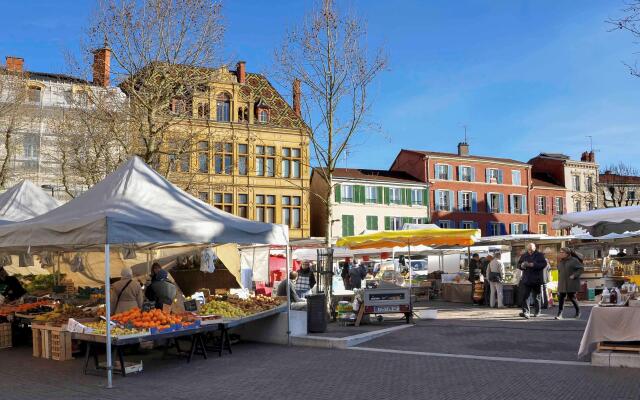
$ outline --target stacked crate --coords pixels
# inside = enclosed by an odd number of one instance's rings
[[[0,349],[2,349],[12,347],[12,334],[11,323],[0,323]]]
[[[61,327],[32,324],[33,348],[33,356],[39,358],[51,359],[60,361],[64,361],[73,359],[72,354],[72,345],[71,332],[66,331],[66,327]]]

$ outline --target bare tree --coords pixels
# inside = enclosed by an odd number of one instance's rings
[[[640,171],[631,165],[620,162],[617,164],[611,164],[602,168],[600,179],[598,186],[600,202],[601,206],[607,208],[637,205],[640,198],[636,197],[636,193],[640,193]]]
[[[0,133],[2,136],[2,147],[0,151],[0,189],[5,189],[8,183],[15,173],[12,167],[12,160],[16,150],[21,140],[20,133],[22,128],[27,122],[21,109],[25,102],[27,97],[27,86],[26,81],[22,73],[9,71],[5,69],[0,69]]]
[[[627,2],[625,7],[621,10],[624,14],[623,17],[606,20],[615,27],[611,30],[623,30],[632,34],[636,39],[640,39],[640,0],[632,0]],[[640,77],[640,69],[638,68],[637,61],[632,64],[626,64],[628,67],[632,75]]]
[[[91,43],[98,45],[106,41],[112,51],[114,65],[111,71],[117,82],[131,100],[125,110],[127,123],[132,134],[138,139],[132,150],[149,164],[159,167],[161,156],[191,150],[191,141],[199,131],[185,123],[196,114],[207,117],[210,109],[208,102],[208,84],[217,72],[211,69],[218,61],[224,32],[219,2],[210,0],[102,0],[90,31]],[[170,149],[169,139],[177,135],[184,146]],[[200,98],[203,103],[195,103]]]
[[[281,47],[274,51],[278,78],[284,82],[300,82],[303,94],[305,119],[309,125],[308,131],[314,159],[319,165],[318,172],[326,183],[327,193],[315,194],[325,207],[326,244],[330,244],[332,227],[331,195],[333,188],[333,174],[340,158],[353,140],[369,123],[367,119],[371,104],[368,90],[372,82],[387,65],[386,57],[381,48],[370,54],[366,46],[367,34],[365,24],[357,17],[341,13],[333,0],[322,0],[305,18],[302,24],[288,33]]]

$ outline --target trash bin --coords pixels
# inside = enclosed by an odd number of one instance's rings
[[[321,333],[326,332],[327,326],[327,316],[325,300],[325,294],[323,293],[306,296],[307,304],[307,329],[308,333]]]

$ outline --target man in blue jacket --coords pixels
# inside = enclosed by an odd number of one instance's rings
[[[527,250],[520,258],[517,265],[518,269],[522,270],[521,285],[522,292],[521,296],[522,306],[522,311],[519,315],[526,319],[530,318],[529,296],[533,293],[535,307],[533,316],[536,317],[540,314],[540,300],[541,288],[544,283],[544,270],[547,264],[546,260],[543,254],[537,251],[534,243],[527,244]]]

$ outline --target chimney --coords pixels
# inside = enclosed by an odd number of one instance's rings
[[[17,72],[19,73],[23,72],[24,60],[23,58],[11,56],[6,56],[6,67],[7,71],[12,72]]]
[[[469,154],[469,147],[468,143],[464,142],[460,142],[459,144],[458,142],[458,155],[461,156],[468,156]]]
[[[596,161],[595,159],[595,155],[594,151],[590,151],[588,154],[589,154],[589,161],[593,163],[597,162]]]
[[[581,161],[584,162],[588,162],[589,160],[589,153],[585,151],[581,155]]]
[[[301,93],[300,80],[296,78],[293,82],[293,108],[295,113],[300,117],[301,115]]]
[[[245,61],[239,61],[237,64],[236,71],[237,79],[238,83],[244,84],[246,81],[246,65]]]
[[[94,51],[93,53],[94,57],[92,69],[93,71],[93,83],[100,86],[107,87],[110,85],[110,60],[111,50],[105,43],[105,46]]]

